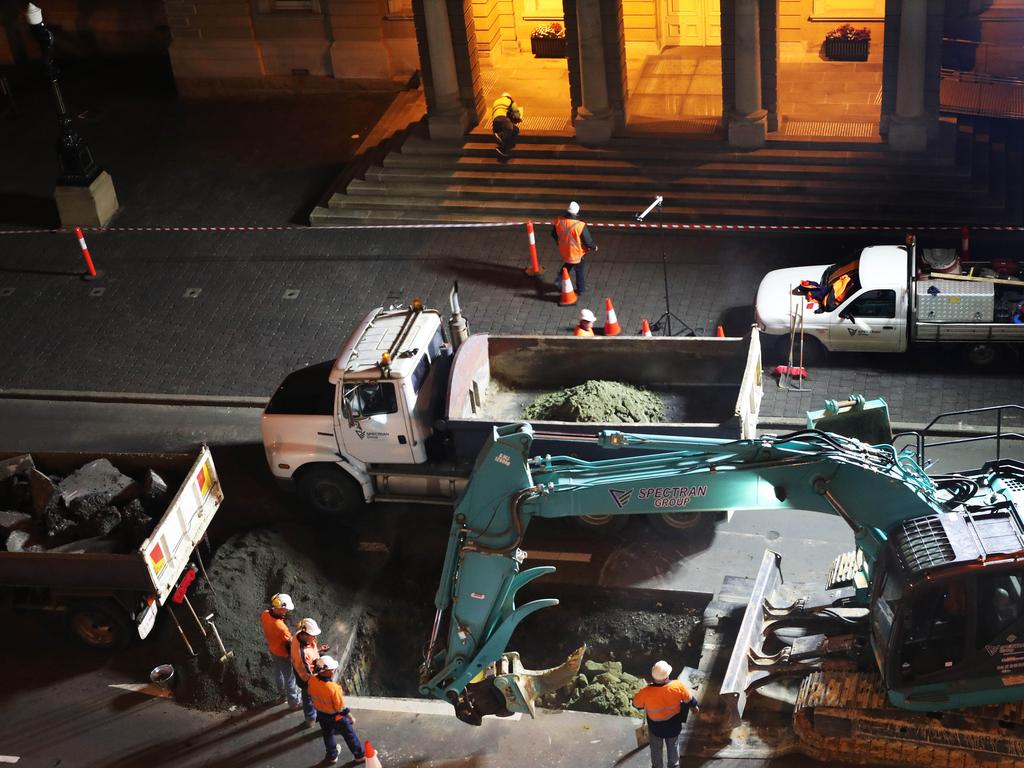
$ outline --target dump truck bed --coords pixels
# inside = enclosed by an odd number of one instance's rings
[[[166,481],[171,499],[149,536],[139,547],[120,553],[0,552],[0,586],[61,589],[149,591],[162,604],[173,589],[192,552],[204,536],[223,498],[219,482],[209,449],[205,447],[188,454],[151,454],[56,452],[31,452],[36,468],[45,473],[66,476],[95,459],[106,458],[119,470],[137,480],[148,469],[153,469]],[[0,452],[0,459],[18,455],[11,452]]]
[[[646,388],[660,395],[666,409],[666,421],[655,423],[628,423],[629,431],[734,438],[755,436],[762,391],[760,345],[756,329],[749,338],[687,337],[629,337],[597,338],[473,335],[457,351],[450,374],[446,408],[447,422],[459,455],[474,455],[492,426],[522,419],[524,409],[539,396],[594,380],[622,382]],[[592,435],[603,429],[623,429],[623,423],[574,422],[530,420],[538,434]],[[535,444],[539,453],[554,452],[553,441],[539,437]],[[588,451],[582,447],[571,451],[581,456]]]

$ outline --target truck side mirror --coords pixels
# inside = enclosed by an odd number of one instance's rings
[[[353,417],[350,403],[346,397],[342,397],[341,406],[342,415],[344,416],[347,421],[349,427],[354,427],[356,423]]]

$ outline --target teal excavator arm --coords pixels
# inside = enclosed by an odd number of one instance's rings
[[[479,724],[483,715],[533,711],[533,698],[568,683],[578,670],[584,648],[578,649],[561,667],[537,672],[523,669],[516,654],[504,651],[515,629],[525,617],[558,601],[544,598],[516,606],[516,594],[525,584],[556,569],[550,565],[520,570],[526,555],[520,548],[527,527],[534,517],[548,518],[616,514],[802,509],[840,514],[852,528],[869,571],[886,540],[885,531],[902,520],[943,511],[933,482],[913,460],[887,445],[870,446],[853,439],[810,429],[787,436],[735,441],[601,431],[596,442],[608,449],[629,448],[641,454],[589,462],[566,456],[530,459],[533,429],[526,423],[497,427],[478,457],[469,482],[457,505],[435,602],[436,615],[421,674],[421,693],[450,701],[463,721]]]

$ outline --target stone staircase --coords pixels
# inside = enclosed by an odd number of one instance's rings
[[[579,201],[590,221],[629,222],[659,194],[666,198],[659,220],[666,223],[853,224],[916,226],[932,224],[1021,225],[1022,142],[1019,130],[1003,121],[943,121],[937,146],[924,156],[895,153],[876,141],[789,138],[771,139],[763,149],[738,152],[716,138],[618,138],[605,148],[584,148],[565,135],[525,135],[507,164],[497,162],[490,134],[478,129],[459,142],[429,141],[421,123],[398,132],[378,151],[366,154],[362,162],[311,215],[312,225],[362,222],[401,223],[548,220],[571,200]]]

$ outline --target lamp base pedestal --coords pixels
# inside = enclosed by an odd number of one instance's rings
[[[57,185],[55,195],[61,225],[66,228],[78,226],[105,227],[118,211],[119,206],[111,176],[105,171],[101,171],[97,177],[87,186]]]

